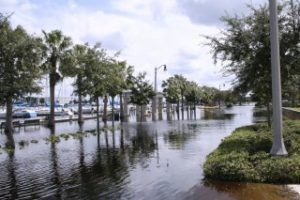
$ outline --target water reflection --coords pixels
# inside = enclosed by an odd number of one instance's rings
[[[59,143],[52,143],[46,144],[41,139],[38,144],[32,144],[21,150],[17,150],[15,155],[9,156],[5,153],[0,155],[0,199],[44,198],[49,199],[200,199],[241,199],[243,195],[251,195],[258,198],[268,197],[272,199],[280,198],[282,193],[293,199],[294,195],[286,187],[269,185],[224,183],[225,182],[202,182],[203,176],[201,167],[207,154],[217,147],[220,141],[238,126],[253,123],[252,107],[236,107],[229,110],[211,112],[207,113],[197,110],[197,115],[203,119],[196,119],[195,112],[191,109],[184,115],[191,120],[175,121],[158,121],[154,123],[128,123],[104,125],[103,131],[93,135],[76,139],[63,140]],[[85,121],[84,127],[80,127],[77,131],[96,129],[96,120]],[[54,131],[34,134],[60,134],[61,130],[58,125]],[[174,120],[180,113],[175,111],[172,116]],[[15,136],[18,141],[22,134]],[[62,127],[67,130],[68,123]]]
[[[50,169],[52,169],[52,175],[51,182],[55,187],[55,193],[53,196],[57,199],[61,199],[62,189],[61,190],[62,184],[62,183],[59,171],[58,157],[56,148],[56,144],[55,143],[51,143],[50,146],[50,162],[51,164]]]
[[[186,124],[178,123],[175,129],[169,131],[165,134],[164,135],[164,141],[169,144],[171,148],[178,149],[183,149],[186,142],[194,138],[195,138],[196,134],[195,130],[197,129],[197,125],[195,124]]]
[[[206,119],[206,120],[210,119],[225,120],[229,120],[233,118],[234,117],[234,113],[226,113],[225,110],[221,109],[204,109],[204,114],[202,118],[202,119]]]
[[[14,153],[10,153],[8,157],[8,162],[7,169],[9,180],[9,186],[10,184],[9,191],[9,196],[11,196],[7,198],[11,199],[17,199],[18,197],[17,178],[16,180],[15,167],[16,167],[15,164]]]

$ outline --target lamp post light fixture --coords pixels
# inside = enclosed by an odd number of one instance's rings
[[[282,122],[282,109],[281,84],[280,65],[279,42],[278,26],[277,5],[277,0],[269,0],[270,22],[270,31],[271,53],[272,79],[272,95],[273,117],[272,127],[273,131],[273,142],[272,147],[270,152],[272,155],[279,156],[288,155],[283,141],[282,132],[283,127]]]
[[[158,67],[155,67],[154,71],[155,69],[154,85],[154,90],[155,94],[152,101],[152,120],[155,121],[156,121],[156,112],[157,108],[156,110],[157,104],[157,71],[163,67],[163,70],[166,71],[167,71],[167,67],[166,64],[164,64]]]

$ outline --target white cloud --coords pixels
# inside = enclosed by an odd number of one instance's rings
[[[146,71],[148,75],[148,79],[153,83],[154,67],[167,63],[168,68],[167,72],[160,71],[158,75],[159,84],[164,79],[176,73],[184,74],[186,77],[199,83],[217,87],[229,79],[223,78],[220,72],[221,66],[214,66],[208,47],[201,45],[205,39],[200,35],[214,35],[219,32],[218,27],[210,25],[200,24],[193,23],[188,16],[181,12],[176,0],[171,0],[164,1],[158,0],[144,1],[136,0],[115,0],[111,1],[109,11],[96,7],[92,10],[85,6],[80,4],[74,0],[69,0],[66,4],[56,5],[52,2],[35,4],[28,1],[17,1],[19,0],[8,1],[0,0],[0,12],[7,12],[16,11],[11,19],[15,25],[20,24],[31,32],[40,33],[41,28],[47,31],[55,29],[60,29],[67,35],[71,36],[76,43],[90,42],[88,43],[101,42],[110,51],[122,50],[121,58],[127,60],[129,64],[134,65],[137,72]],[[46,6],[54,6],[50,8]]]

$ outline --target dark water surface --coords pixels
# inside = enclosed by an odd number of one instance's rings
[[[4,152],[0,155],[0,199],[133,199],[253,199],[298,199],[295,193],[286,186],[262,184],[231,183],[227,182],[204,181],[202,168],[206,155],[216,148],[222,139],[229,134],[237,127],[250,124],[254,121],[252,106],[241,106],[221,111],[209,111],[197,110],[197,120],[165,121],[138,123],[133,122],[120,124],[115,122],[115,127],[122,127],[120,129],[103,132],[98,137],[93,135],[79,139],[70,139],[66,141],[61,138],[61,142],[55,144],[47,143],[42,139],[50,135],[50,130],[42,127],[21,129],[15,136],[17,142],[23,139],[27,140],[36,139],[40,142],[36,144],[31,144],[21,149],[17,146],[15,154],[11,156]],[[61,123],[57,125],[55,134],[68,133],[78,131],[78,124]],[[84,122],[83,130],[95,129],[96,125],[95,119]],[[4,142],[4,135],[0,135],[1,146]]]

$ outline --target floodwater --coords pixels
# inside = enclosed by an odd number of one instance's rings
[[[287,186],[264,184],[238,183],[210,181],[204,180],[202,166],[207,155],[216,148],[223,138],[230,134],[236,128],[243,125],[252,124],[255,119],[252,106],[237,106],[223,111],[213,110],[198,110],[195,119],[190,115],[185,116],[190,120],[180,120],[137,123],[132,121],[128,123],[115,123],[114,127],[121,127],[114,130],[101,132],[99,136],[90,135],[79,139],[62,140],[58,143],[47,143],[42,139],[50,135],[50,130],[43,127],[32,127],[22,128],[15,133],[16,143],[23,139],[28,140],[35,139],[40,141],[36,144],[30,144],[20,149],[18,145],[14,155],[9,155],[3,151],[0,155],[0,199],[139,199],[137,200],[148,199],[152,200],[161,199],[256,199],[260,200],[267,199],[299,199],[298,195]],[[55,134],[78,132],[78,126],[75,122],[57,124]],[[96,120],[89,120],[84,123],[83,130],[96,129]],[[4,143],[4,135],[0,135],[0,144]]]

